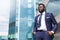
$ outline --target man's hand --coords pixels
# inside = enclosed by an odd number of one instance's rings
[[[48,31],[48,32],[51,37],[54,33],[53,33],[50,31]]]
[[[36,32],[33,32],[34,35],[36,35]]]

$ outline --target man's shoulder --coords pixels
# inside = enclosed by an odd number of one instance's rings
[[[45,14],[50,15],[54,15],[52,13],[48,12]]]
[[[45,14],[50,14],[51,15],[53,13],[48,12]]]
[[[53,15],[53,13],[47,12],[46,11],[46,15],[50,15],[48,16]],[[39,14],[34,17],[36,18],[41,14]]]

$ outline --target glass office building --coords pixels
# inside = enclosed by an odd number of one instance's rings
[[[0,40],[8,40],[8,36],[0,36]]]
[[[10,0],[11,4],[10,2],[10,12],[9,25],[9,30],[8,39],[11,40],[17,40],[18,39],[17,37],[18,35],[17,36],[18,32],[18,27],[16,25],[16,21],[17,23],[16,18],[16,12],[17,14],[16,10],[17,10],[16,4],[16,0]]]
[[[21,0],[20,5],[20,27],[18,28],[20,28],[19,32],[20,30],[19,35],[19,40],[32,40],[32,30],[33,26],[32,23],[33,25],[34,15],[34,0]]]

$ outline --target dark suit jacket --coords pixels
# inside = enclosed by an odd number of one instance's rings
[[[58,27],[58,25],[52,13],[45,13],[45,21],[47,29],[47,31],[54,31],[54,33],[55,33]],[[40,26],[37,22],[37,20],[38,16],[41,16],[39,15],[38,14],[35,18],[34,27],[33,32],[36,32],[38,27],[40,27]],[[52,24],[53,24],[53,25],[52,26]]]

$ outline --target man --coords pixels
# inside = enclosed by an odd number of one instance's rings
[[[38,5],[38,10],[40,14],[35,17],[35,22],[33,32],[35,39],[36,40],[53,40],[54,35],[58,27],[58,25],[52,13],[47,13],[46,10],[45,5],[41,3],[41,4]]]

